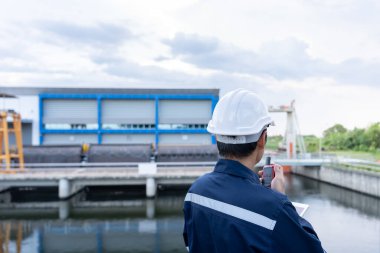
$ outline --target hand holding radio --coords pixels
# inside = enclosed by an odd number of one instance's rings
[[[266,157],[266,161],[262,171],[262,181],[263,185],[269,188],[271,187],[271,183],[273,179],[275,176],[274,164],[270,164],[271,162],[271,157]]]
[[[281,193],[285,194],[285,180],[282,166],[277,164],[270,164],[271,158],[267,156],[265,165],[262,171],[258,174],[262,176],[262,181],[263,185],[267,187],[275,190]]]

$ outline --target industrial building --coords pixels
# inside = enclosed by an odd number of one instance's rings
[[[22,116],[23,138],[24,145],[67,145],[88,143],[89,144],[127,144],[184,145],[207,145],[216,143],[213,137],[207,133],[206,128],[219,97],[219,89],[121,89],[113,88],[109,89],[101,88],[35,88],[10,87],[1,89],[1,93],[15,94],[18,99],[6,98],[0,98],[0,109],[20,112]]]

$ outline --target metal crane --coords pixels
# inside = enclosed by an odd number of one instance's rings
[[[287,113],[287,124],[286,131],[284,137],[283,143],[286,148],[288,158],[295,158],[297,153],[297,146],[300,152],[303,156],[306,152],[306,148],[305,147],[304,140],[300,132],[298,121],[294,104],[295,104],[295,100],[293,100],[290,105],[291,106],[284,105],[277,107],[269,106],[269,112],[278,113]]]

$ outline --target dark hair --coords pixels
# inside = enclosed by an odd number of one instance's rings
[[[217,146],[219,153],[220,156],[225,157],[244,158],[250,155],[255,150],[257,146],[257,142],[248,143],[242,144],[228,144],[220,142],[217,141]],[[265,129],[261,134],[260,138],[265,132],[266,134],[266,130]],[[265,143],[267,140],[267,135],[265,135]]]
[[[217,141],[217,146],[220,156],[224,157],[228,157],[243,158],[248,156],[256,149],[257,143],[257,142],[248,143],[242,144],[228,144],[220,142]]]

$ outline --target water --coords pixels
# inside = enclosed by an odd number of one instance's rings
[[[310,209],[305,213],[305,218],[312,223],[320,238],[324,247],[327,252],[350,252],[373,253],[380,253],[380,199],[375,198],[323,183],[301,177],[291,176],[287,178],[289,186],[288,195],[290,200],[310,204]]]
[[[0,194],[0,243],[3,247],[3,253],[8,246],[9,252],[42,253],[75,253],[94,252],[98,253],[115,252],[166,252],[170,253],[181,252],[186,252],[182,239],[182,207],[185,190],[169,190],[159,191],[159,196],[154,200],[146,200],[140,192],[116,188],[107,191],[94,187],[90,191],[81,193],[69,201],[63,202],[56,201],[48,194],[44,192],[44,200],[51,200],[47,202],[25,202],[26,198],[37,198],[27,191],[20,193],[12,193],[13,202],[9,204],[10,193]],[[289,199],[293,201],[308,203],[310,207],[305,216],[313,225],[319,236],[325,249],[330,253],[350,252],[373,253],[380,253],[380,200],[347,190],[293,175],[287,177]]]

